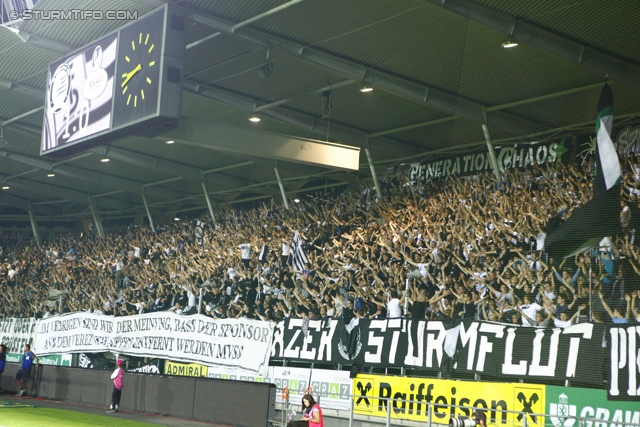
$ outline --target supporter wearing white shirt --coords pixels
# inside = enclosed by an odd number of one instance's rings
[[[535,319],[538,311],[542,310],[542,306],[536,303],[531,301],[531,296],[528,294],[524,296],[524,304],[518,307],[525,315],[531,319]],[[531,326],[531,324],[522,316],[522,324],[525,326]]]
[[[281,266],[285,266],[288,262],[288,261],[290,254],[291,248],[287,242],[283,241],[282,245],[281,258]]]
[[[247,243],[243,244],[241,244],[238,246],[241,250],[241,254],[242,262],[245,266],[245,267],[249,268],[251,257],[251,245]]]
[[[402,311],[400,305],[400,301],[398,297],[397,291],[393,290],[391,293],[391,300],[388,301],[387,306],[387,318],[398,318],[402,317]]]
[[[566,311],[560,312],[559,319],[555,317],[551,311],[547,309],[549,316],[553,319],[555,327],[560,328],[565,328],[571,326],[576,318],[580,315],[581,310],[587,306],[583,304],[570,319],[568,316],[568,312]]]
[[[556,296],[554,292],[553,293],[553,288],[550,283],[546,283],[544,286],[544,288],[543,295],[550,300],[555,300]]]
[[[187,291],[188,301],[188,306],[191,307],[195,307],[197,304],[196,294],[192,293],[190,289],[185,286],[183,288]]]
[[[429,263],[418,263],[417,266],[419,270],[421,275],[423,278],[427,278],[428,276],[428,271]]]

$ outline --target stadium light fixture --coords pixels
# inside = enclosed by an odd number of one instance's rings
[[[502,47],[505,48],[512,48],[518,46],[518,43],[514,41],[509,38],[508,38],[502,43]]]
[[[294,200],[295,203],[299,203],[300,201],[301,200],[297,198],[295,199]]]
[[[180,221],[180,218],[176,217],[173,219],[176,221]]]
[[[170,140],[166,141],[166,144],[173,144],[176,142],[173,140]]]
[[[257,123],[261,121],[262,120],[258,117],[254,115],[251,115],[249,119],[252,123]]]
[[[105,157],[106,158],[102,158],[101,161],[101,162],[105,163],[110,161],[110,159]]]
[[[54,173],[51,173],[47,174],[47,177],[55,177],[55,174]]]
[[[373,86],[372,88],[369,84],[363,83],[360,88],[360,92],[365,93],[373,91]]]
[[[7,186],[3,186],[2,189],[5,190],[9,189],[11,187]]]

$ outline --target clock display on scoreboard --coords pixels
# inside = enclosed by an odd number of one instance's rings
[[[126,25],[108,35],[49,65],[41,148],[41,155],[62,156],[128,135],[137,134],[152,136],[163,131],[163,127],[175,122],[180,116],[183,65],[187,14],[185,5],[167,4],[162,9],[154,11]]]
[[[162,41],[162,32],[157,30],[163,26],[164,14],[156,13],[144,20],[121,30],[120,35],[114,104],[114,127],[125,123],[129,123],[139,119],[156,113],[160,80]]]
[[[117,34],[113,34],[91,45],[80,52],[50,65],[49,70],[42,141],[42,151],[51,150],[110,128],[117,40]]]

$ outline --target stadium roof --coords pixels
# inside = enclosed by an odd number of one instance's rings
[[[616,120],[633,120],[640,116],[640,48],[639,37],[640,5],[636,0],[621,0],[606,3],[575,0],[512,1],[508,0],[188,0],[189,14],[181,117],[255,131],[255,144],[260,144],[260,131],[361,147],[359,171],[352,172],[280,161],[276,163],[290,197],[304,189],[355,184],[371,177],[364,148],[368,147],[378,173],[399,162],[419,161],[440,151],[456,152],[485,144],[481,123],[486,123],[495,143],[530,141],[592,127],[598,95],[605,80],[614,90]],[[0,181],[10,189],[0,191],[0,224],[26,217],[30,209],[41,219],[91,219],[91,209],[98,209],[105,222],[144,213],[142,194],[146,196],[153,214],[166,218],[207,209],[202,182],[206,185],[214,205],[271,198],[282,203],[274,169],[276,162],[247,153],[229,153],[199,144],[178,143],[170,145],[156,138],[132,136],[60,160],[39,155],[48,64],[127,23],[122,21],[61,20],[57,21],[30,20],[22,22],[18,31],[0,27],[0,120],[4,141],[0,149]],[[105,2],[78,0],[40,0],[34,8],[45,10],[137,10],[141,15],[165,4],[163,0],[114,0]],[[515,48],[502,48],[507,39],[519,43]],[[247,120],[253,113],[262,119],[258,124]],[[372,92],[361,93],[361,86],[371,86]],[[112,160],[106,164],[99,160],[106,155]]]

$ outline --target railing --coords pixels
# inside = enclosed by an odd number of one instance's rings
[[[448,404],[383,397],[374,396],[368,398],[386,407],[385,427],[390,427],[392,423],[391,408],[393,403],[413,404],[418,408],[420,404],[426,406],[427,427],[435,425],[443,425],[443,423],[434,422],[433,418],[435,409],[447,408],[449,414],[455,409],[472,414],[477,411],[487,414],[499,414],[503,417],[487,418],[486,425],[498,426],[501,424],[505,426],[509,425],[516,426],[519,421],[522,427],[544,426],[561,427],[568,425],[574,426],[577,420],[577,427],[585,427],[586,425],[606,427],[622,426],[627,427],[640,427],[640,423],[627,422],[620,420],[606,420],[599,418],[595,418],[572,416],[564,416],[556,414],[535,413],[531,411],[518,411]],[[287,414],[291,411],[288,392],[281,405],[281,421],[275,420],[269,420],[273,424],[282,427],[286,427],[288,418]],[[354,402],[362,396],[347,394],[350,402],[348,427],[353,427],[354,419]],[[310,393],[321,407],[322,397],[330,397],[328,393]],[[452,426],[451,418],[470,419],[471,415],[467,416],[448,417],[445,425]],[[509,419],[508,414],[512,414],[515,421],[497,423],[498,419]],[[556,419],[561,420],[561,424],[547,423],[548,419]],[[411,419],[397,417],[398,420],[419,422]],[[545,420],[543,424],[528,420]],[[471,427],[477,424],[464,424],[465,427]],[[283,389],[277,388],[278,393],[282,393]],[[567,421],[573,421],[572,423],[567,424]],[[381,418],[375,416],[370,417]]]

